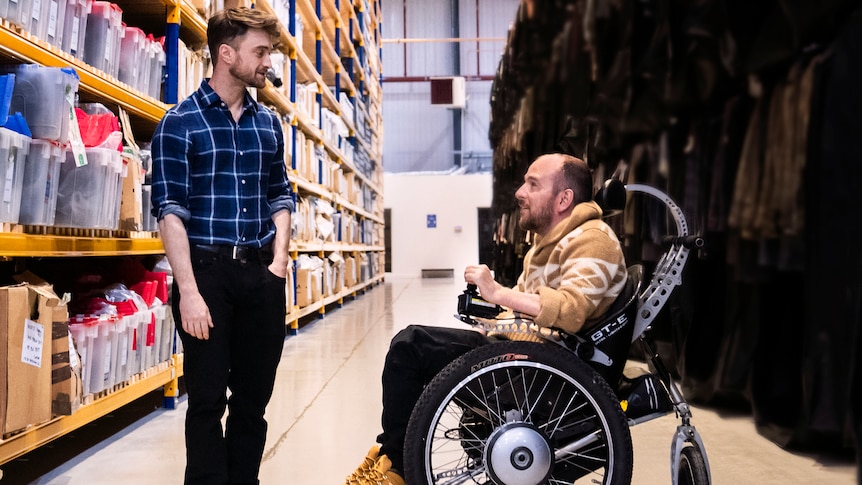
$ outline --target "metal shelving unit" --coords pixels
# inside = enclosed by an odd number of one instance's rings
[[[293,150],[291,160],[296,160],[296,135],[300,132],[323,147],[332,159],[378,197],[382,197],[382,188],[348,161],[342,152],[325,139],[322,129],[296,108],[296,83],[316,83],[318,106],[327,108],[342,118],[350,133],[349,142],[365,150],[381,172],[380,155],[382,148],[358,137],[355,124],[339,103],[342,95],[356,105],[360,97],[379,96],[368,101],[380,105],[380,88],[368,90],[368,79],[379,85],[380,72],[372,72],[364,59],[372,38],[379,40],[379,32],[367,32],[361,18],[370,4],[378,12],[378,0],[290,0],[291,21],[283,29],[281,44],[290,61],[291,83],[288,97],[269,85],[258,92],[260,99],[276,108],[289,122]],[[119,106],[130,114],[133,124],[153,128],[172,104],[177,102],[178,42],[180,38],[192,45],[205,44],[206,21],[187,0],[114,0],[142,26],[165,29],[166,71],[164,102],[150,97],[0,19],[0,58],[55,67],[74,67],[80,78],[80,92],[91,98]],[[23,258],[53,258],[157,255],[165,252],[157,233],[36,227],[5,224],[0,229],[0,259]],[[72,415],[53,419],[0,441],[0,465],[35,449],[157,389],[163,388],[168,406],[177,395],[178,380],[182,373],[182,354],[170,360],[84,405]],[[295,192],[302,195],[312,195],[331,202],[338,211],[353,214],[359,220],[384,225],[383,216],[351,202],[328,186],[299,177],[294,166],[288,167]],[[382,272],[355,285],[345,288],[307,306],[286,308],[285,322],[296,333],[299,319],[312,315],[324,315],[328,306],[341,304],[384,280]],[[351,254],[384,252],[382,242],[364,241],[360,243],[292,241],[290,250],[294,260],[301,252],[323,256],[332,252]],[[313,40],[300,49],[295,37],[296,27],[294,19],[298,12],[309,30],[314,29]],[[225,5],[241,4],[273,11],[266,0],[228,0]],[[377,119],[367,121],[379,140],[381,121]],[[380,65],[378,49],[371,49],[377,57],[376,67]]]

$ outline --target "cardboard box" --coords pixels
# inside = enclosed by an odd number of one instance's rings
[[[74,345],[69,329],[68,316],[62,321],[55,320],[53,324],[52,343],[52,411],[53,416],[71,415],[81,406],[83,393],[82,373],[81,360]]]
[[[344,285],[348,290],[357,285],[358,279],[356,259],[352,257],[348,257],[344,259]]]
[[[2,349],[0,364],[0,432],[6,434],[50,420],[52,395],[51,376],[51,333],[53,328],[54,308],[59,303],[59,299],[46,298],[44,294],[28,284],[0,288],[0,345]]]
[[[123,179],[122,192],[120,204],[119,229],[131,231],[139,231],[143,229],[142,190],[141,185],[143,180],[141,162],[139,159],[124,156],[124,161],[127,165],[128,174]]]
[[[313,302],[312,297],[312,270],[299,268],[296,272],[297,283],[296,286],[296,303],[300,308],[308,306]]]

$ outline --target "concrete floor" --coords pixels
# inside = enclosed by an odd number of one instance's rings
[[[457,295],[464,288],[459,279],[426,280],[387,275],[386,282],[303,327],[297,336],[286,339],[277,385],[268,411],[269,433],[260,476],[262,484],[337,485],[357,466],[379,432],[380,410],[380,374],[390,338],[400,329],[411,323],[464,326],[453,318]],[[181,483],[184,464],[183,422],[187,402],[182,397],[177,410],[153,409],[159,397],[157,393],[142,402],[150,409],[125,416],[123,410],[64,439],[1,467],[6,474],[0,483],[79,485],[117,484],[132,485]],[[695,407],[693,420],[705,443],[715,484],[801,484],[805,483],[856,484],[856,468],[850,457],[789,453],[758,434],[749,415],[723,415],[714,410]],[[672,415],[633,427],[634,484],[670,484],[669,449],[676,423]]]

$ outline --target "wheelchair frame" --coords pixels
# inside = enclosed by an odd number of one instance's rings
[[[708,485],[711,481],[711,472],[702,439],[692,423],[691,409],[660,357],[647,340],[645,335],[652,322],[667,302],[674,289],[682,283],[681,275],[691,249],[703,247],[704,241],[699,237],[691,235],[682,210],[669,195],[653,187],[640,184],[629,184],[624,186],[625,192],[647,195],[663,203],[670,213],[676,225],[676,235],[665,239],[670,246],[660,259],[646,288],[642,292],[639,284],[635,290],[637,303],[636,315],[630,341],[624,346],[628,349],[637,339],[647,354],[655,376],[660,380],[666,390],[673,409],[681,422],[677,427],[671,445],[670,459],[672,484],[678,485],[684,448],[691,446],[697,458],[702,459],[702,468],[697,472],[689,470],[692,474],[700,476],[685,481],[700,485]],[[510,323],[486,324],[462,313],[460,319],[472,325],[489,330],[530,333],[556,344],[579,357],[584,361],[595,363],[594,370],[598,366],[609,367],[614,364],[612,358],[594,345],[596,329],[608,324],[615,325],[618,318],[625,318],[628,305],[590,330],[574,335],[565,335],[561,339],[559,332],[550,334],[544,329],[538,332],[531,322],[518,319]],[[665,416],[669,410],[627,419],[629,427]],[[603,190],[613,189],[607,184],[623,184],[616,180],[607,182]],[[517,431],[528,438],[532,436],[531,431]],[[685,453],[691,467],[692,455]],[[479,375],[480,370],[470,375]],[[418,411],[414,408],[414,417]],[[502,428],[511,425],[505,423]]]

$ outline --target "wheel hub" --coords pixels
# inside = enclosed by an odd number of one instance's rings
[[[550,474],[553,465],[552,450],[550,445],[542,433],[532,425],[522,422],[515,422],[506,424],[496,429],[489,437],[485,452],[485,461],[490,476],[496,484],[505,485],[539,484],[544,482]]]

